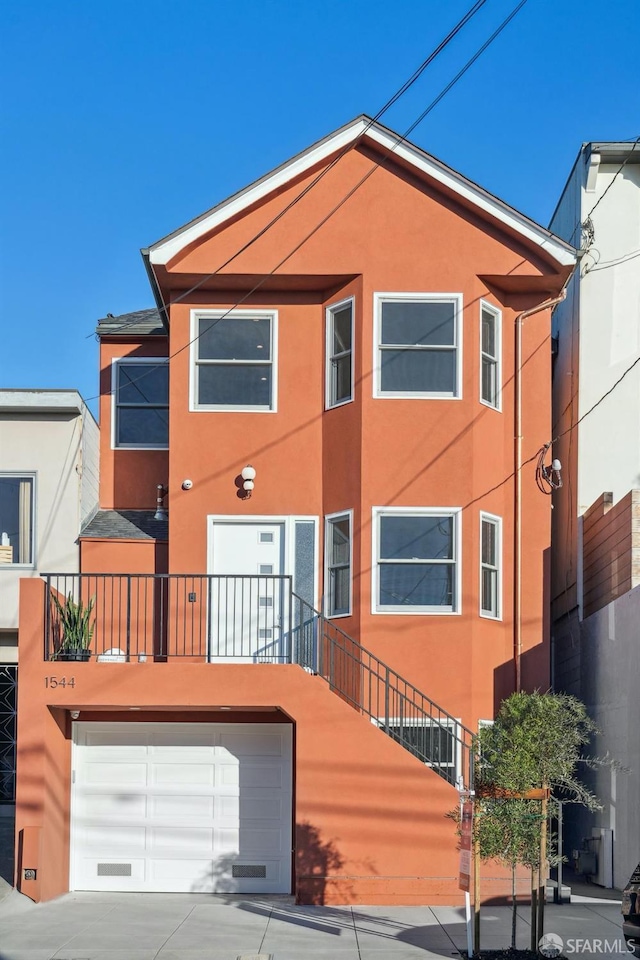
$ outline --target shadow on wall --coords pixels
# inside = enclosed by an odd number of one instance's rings
[[[296,824],[296,853],[295,858],[296,888],[304,890],[304,903],[319,906],[325,905],[326,879],[340,872],[345,862],[333,841],[323,842],[316,827],[307,822]],[[349,899],[348,892],[342,888],[341,892],[344,896],[346,903]],[[299,896],[295,899],[299,902]]]
[[[549,644],[543,641],[531,649],[523,652],[521,656],[521,685],[523,691],[532,692],[536,689],[544,692],[550,688],[549,661]],[[514,659],[509,659],[494,670],[494,715],[497,713],[503,700],[509,697],[515,690],[515,676]]]

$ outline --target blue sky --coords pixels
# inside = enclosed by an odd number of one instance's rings
[[[153,305],[139,251],[360,113],[375,114],[471,5],[471,0],[322,0],[90,0],[4,0],[0,64],[0,246],[0,387],[77,388],[88,399],[97,394],[98,374],[94,322],[108,312],[118,314]],[[637,0],[529,0],[517,17],[410,138],[416,143],[541,223],[547,224],[582,141],[635,138],[640,135],[640,14]],[[401,133],[407,128],[510,11],[517,0],[489,0],[472,22],[381,121]]]

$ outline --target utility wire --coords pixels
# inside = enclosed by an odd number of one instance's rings
[[[256,234],[215,270],[204,276],[192,286],[174,299],[164,305],[165,311],[174,304],[183,300],[226,267],[262,237],[321,181],[340,161],[344,156],[358,145],[372,126],[405,94],[431,64],[484,5],[488,0],[477,0],[474,4],[414,72],[368,122],[358,137],[345,146],[328,165],[321,170],[312,181],[308,184]],[[138,321],[130,321],[133,326]]]
[[[410,125],[403,135],[397,135],[394,144],[387,149],[381,160],[375,163],[367,172],[315,226],[312,230],[245,294],[203,330],[167,358],[171,360],[188,348],[228,316],[248,299],[310,239],[355,193],[372,175],[380,167],[385,167],[385,162],[400,144],[402,144],[419,123],[427,116],[500,34],[529,0],[521,0],[518,4],[445,88],[430,104],[415,122]],[[195,287],[166,305],[169,306],[188,295]],[[199,281],[198,286],[214,275],[215,271]],[[88,400],[98,399],[101,395],[96,395]],[[140,379],[148,374],[142,374]]]
[[[580,218],[575,225],[568,243],[572,243],[575,234],[578,227],[587,224],[593,213],[605,197],[629,161],[640,141],[640,135],[634,139],[632,148],[614,175],[612,180],[592,207],[584,219]]]

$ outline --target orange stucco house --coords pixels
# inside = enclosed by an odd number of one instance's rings
[[[572,247],[383,126],[362,116],[143,252],[157,308],[101,320],[101,509],[81,534],[81,573],[23,582],[21,595],[17,818],[17,883],[33,899],[47,899],[69,890],[293,893],[301,903],[453,903],[459,898],[456,833],[445,815],[472,784],[472,735],[507,693],[548,683],[547,563],[551,504],[534,483],[532,458],[550,436],[550,308],[575,264]],[[89,607],[90,652],[75,651],[60,619],[69,598]]]

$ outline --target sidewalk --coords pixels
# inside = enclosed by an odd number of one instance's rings
[[[320,907],[296,906],[282,898],[242,898],[182,894],[69,894],[48,903],[36,905],[15,893],[0,903],[0,960],[209,960],[332,960],[424,960],[455,957],[467,946],[463,909],[452,907]],[[567,957],[574,953],[600,954],[608,960],[630,960],[624,949],[619,903],[599,895],[596,887],[593,897],[577,897],[568,905],[547,905],[545,931],[563,937]],[[510,907],[482,908],[482,949],[502,949],[510,945]],[[528,906],[519,909],[518,947],[529,948]],[[600,940],[600,947],[593,950],[593,942]]]

